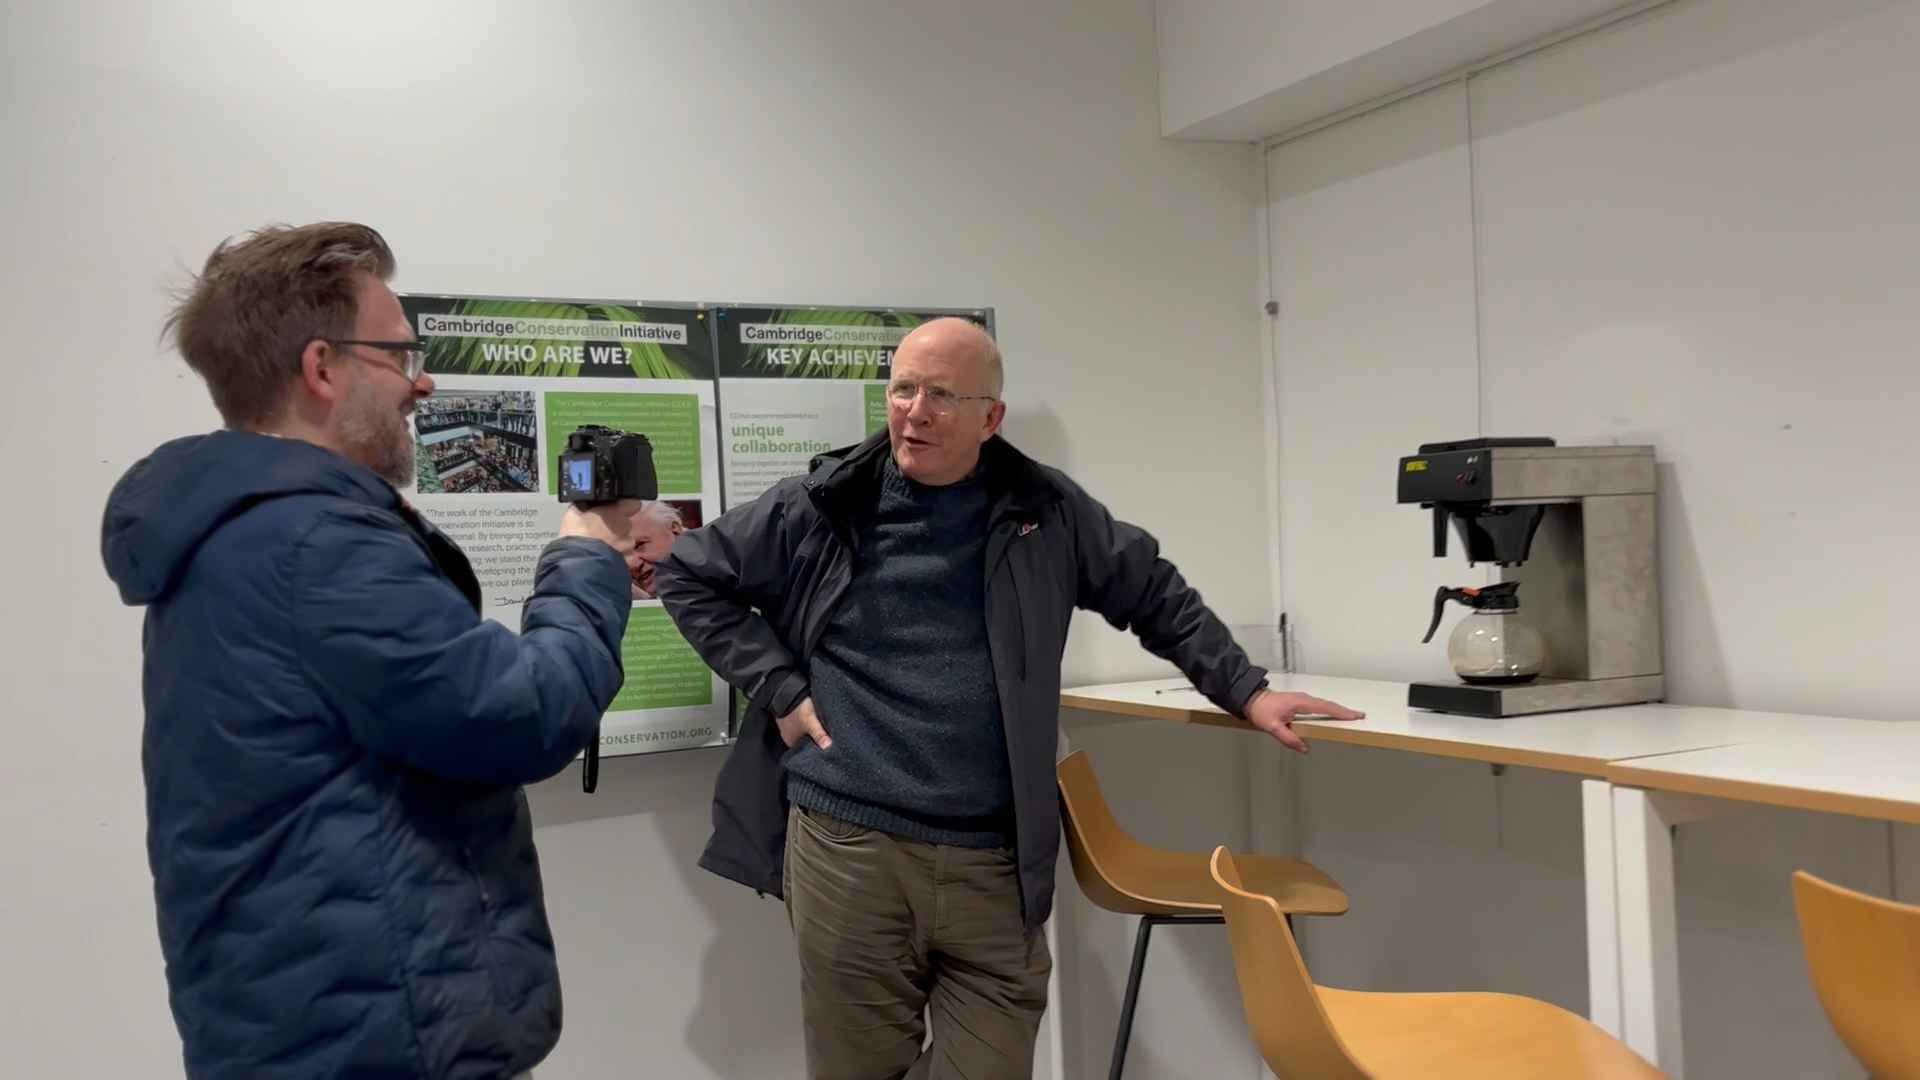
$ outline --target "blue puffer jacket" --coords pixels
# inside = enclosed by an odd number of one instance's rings
[[[623,680],[619,644],[631,612],[629,574],[620,556],[598,540],[557,540],[543,552],[518,635],[479,616],[479,587],[464,555],[374,474],[312,443],[222,431],[169,442],[132,467],[114,488],[103,518],[102,553],[125,602],[146,607],[143,753],[150,861],[166,975],[189,1077],[216,1080],[334,1077],[507,1077],[535,1066],[557,1043],[562,999],[523,785],[561,772],[586,744]]]

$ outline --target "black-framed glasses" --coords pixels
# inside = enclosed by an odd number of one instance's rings
[[[897,380],[887,386],[887,396],[892,404],[903,409],[911,408],[917,399],[924,394],[930,410],[937,415],[950,415],[962,401],[980,400],[992,402],[998,399],[992,395],[958,395],[944,388],[919,384],[909,380]]]
[[[401,359],[395,368],[411,382],[418,381],[424,371],[426,356],[427,343],[420,341],[391,341],[356,339],[337,339],[327,338],[323,339],[336,346],[356,345],[398,355]]]

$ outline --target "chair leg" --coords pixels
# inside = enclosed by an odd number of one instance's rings
[[[1110,1066],[1109,1080],[1120,1080],[1124,1067],[1140,984],[1154,920],[1151,916],[1142,916],[1139,923],[1131,967],[1123,1001],[1120,1019]]]
[[[1140,919],[1135,948],[1122,1008],[1108,1080],[1120,1080],[1128,1048],[1152,927],[1161,924],[1224,924],[1224,915],[1143,915]]]

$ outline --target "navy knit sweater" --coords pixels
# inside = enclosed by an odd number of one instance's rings
[[[909,839],[976,848],[1009,844],[1012,798],[1011,778],[986,631],[984,562],[990,497],[978,474],[953,486],[932,487],[905,478],[888,458],[875,511],[861,526],[853,578],[810,661],[812,704],[833,745],[824,752],[806,742],[788,759],[789,799],[798,805]]]

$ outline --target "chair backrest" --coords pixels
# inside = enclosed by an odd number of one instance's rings
[[[1920,1077],[1920,907],[1893,902],[1838,886],[1798,870],[1791,879],[1804,952],[1813,986],[1831,1023],[1844,1044],[1876,1080],[1915,1080]]]
[[[1232,856],[1224,846],[1214,849],[1210,869],[1220,895],[1247,1023],[1270,1071],[1286,1080],[1369,1080],[1340,1039],[1322,1005],[1281,909],[1272,897],[1245,890]]]
[[[1102,793],[1086,751],[1074,751],[1056,765],[1065,837],[1076,879],[1089,900],[1107,910],[1131,913],[1138,909],[1138,900],[1115,879],[1139,845],[1118,823]]]

